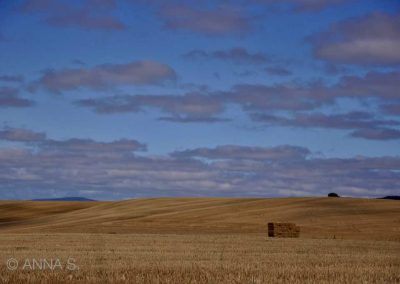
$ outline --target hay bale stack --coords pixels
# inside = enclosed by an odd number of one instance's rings
[[[268,236],[270,237],[291,238],[298,238],[300,234],[300,227],[295,225],[294,223],[280,223],[270,222],[272,223],[268,223]]]

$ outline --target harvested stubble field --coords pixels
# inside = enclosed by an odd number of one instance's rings
[[[395,201],[354,199],[293,198],[289,199],[154,199],[99,203],[95,202],[70,203],[54,202],[0,202],[0,283],[228,283],[400,283],[400,204]],[[293,222],[301,227],[300,239],[281,239],[267,238],[267,221]],[[33,260],[59,260],[60,266],[39,270],[24,266],[27,262],[32,266]],[[6,263],[11,258],[17,259],[19,266],[14,270],[8,269]],[[79,269],[67,270],[67,263],[71,260]]]

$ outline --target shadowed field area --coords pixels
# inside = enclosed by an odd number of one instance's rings
[[[0,232],[7,233],[38,233],[47,232],[72,233],[209,233],[266,233],[266,222],[293,222],[301,227],[300,238],[331,238],[400,241],[400,205],[399,201],[368,199],[338,198],[298,198],[262,199],[206,198],[159,198],[157,199],[141,199],[116,202],[40,202],[36,201],[0,202]]]

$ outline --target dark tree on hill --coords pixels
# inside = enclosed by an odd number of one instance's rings
[[[328,197],[341,197],[336,193],[332,192],[328,194]]]

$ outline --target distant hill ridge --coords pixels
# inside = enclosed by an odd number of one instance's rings
[[[62,197],[60,198],[50,198],[34,199],[31,201],[95,201],[97,200],[91,199],[90,199],[83,197]]]
[[[386,196],[378,199],[385,199],[396,200],[400,200],[400,196]]]

